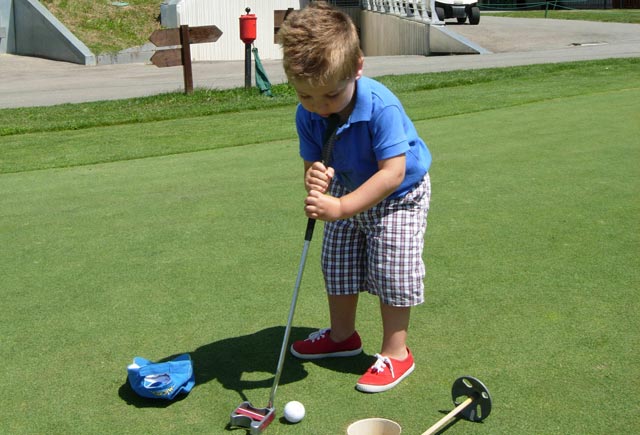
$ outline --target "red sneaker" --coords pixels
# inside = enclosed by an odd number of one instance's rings
[[[334,342],[330,337],[330,329],[326,328],[310,334],[307,339],[294,342],[290,348],[291,353],[295,356],[301,359],[318,359],[330,357],[345,357],[357,355],[362,352],[362,346],[360,337],[356,331],[347,339],[338,343]]]
[[[415,366],[413,356],[407,347],[408,355],[403,361],[385,357],[376,353],[377,360],[358,381],[355,388],[360,391],[370,393],[374,393],[386,391],[394,387],[410,374],[414,370]]]

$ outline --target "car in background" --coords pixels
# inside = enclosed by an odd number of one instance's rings
[[[469,24],[475,25],[479,24],[480,18],[480,10],[476,0],[435,0],[435,10],[438,18],[443,22],[445,19],[456,18],[459,24],[464,24],[468,18]]]

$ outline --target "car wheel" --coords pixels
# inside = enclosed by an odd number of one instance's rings
[[[480,11],[479,7],[475,6],[471,8],[471,12],[469,16],[469,20],[470,24],[475,25],[479,24],[480,20]]]
[[[445,17],[445,13],[444,8],[438,7],[436,7],[436,14],[438,18],[440,21],[444,21]]]

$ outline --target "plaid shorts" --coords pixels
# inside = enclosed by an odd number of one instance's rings
[[[384,304],[400,307],[414,306],[424,302],[424,286],[425,268],[422,256],[430,198],[430,184],[429,173],[402,198],[386,199],[374,207],[348,219],[325,223],[321,259],[326,288],[328,295],[351,295],[366,291],[379,297]],[[349,192],[337,182],[331,184],[330,193],[337,198]]]

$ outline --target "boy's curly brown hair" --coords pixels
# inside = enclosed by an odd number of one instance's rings
[[[298,81],[303,80],[315,85],[323,85],[332,80],[345,80],[353,77],[357,74],[359,60],[363,57],[360,47],[357,29],[348,15],[324,2],[315,2],[301,10],[292,12],[281,26],[277,35],[277,39],[283,50],[283,66],[289,81]]]

